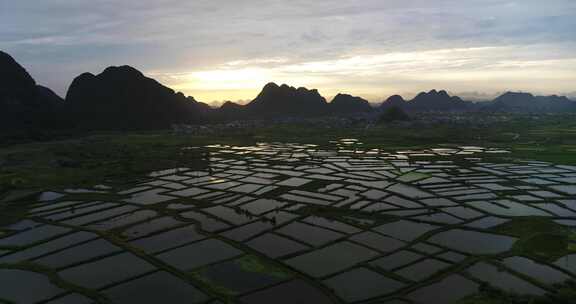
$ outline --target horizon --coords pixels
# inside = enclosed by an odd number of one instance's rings
[[[135,67],[164,85],[209,104],[252,100],[267,82],[285,83],[297,87],[316,88],[329,100],[339,92],[359,96],[378,104],[395,93],[409,99],[420,92],[439,88],[469,100],[489,100],[506,91],[530,92],[536,95],[564,95],[573,99],[576,95],[576,19],[576,3],[567,0],[518,2],[505,0],[481,1],[476,0],[460,1],[366,1],[361,4],[350,1],[283,2],[275,1],[264,7],[257,1],[236,2],[228,1],[190,3],[180,0],[156,1],[99,1],[98,5],[63,0],[30,3],[0,2],[0,16],[8,25],[0,29],[4,49],[28,69],[37,81],[64,97],[72,79],[85,72],[98,73],[108,66],[126,64]]]
[[[330,96],[323,95],[321,91],[313,87],[299,86],[293,86],[290,84],[270,81],[265,84],[263,84],[261,89],[256,93],[253,98],[242,100],[227,100],[207,102],[208,101],[200,100],[194,96],[185,94],[184,92],[176,90],[160,82],[160,84],[171,89],[175,92],[181,92],[186,96],[193,97],[196,101],[203,102],[214,108],[218,108],[227,102],[230,102],[242,105],[246,105],[255,99],[262,91],[267,84],[275,84],[278,86],[286,85],[293,88],[304,88],[308,90],[316,90],[329,104],[338,94],[350,95],[354,97],[359,97],[368,101],[371,106],[376,107],[383,103],[390,97],[397,95],[403,97],[406,101],[410,101],[419,94],[424,93],[428,93],[432,91],[445,91],[451,96],[459,97],[465,101],[478,103],[489,102],[502,95],[508,93],[526,93],[535,96],[545,96],[545,94],[539,94],[535,92],[516,90],[510,90],[489,94],[477,92],[466,92],[456,93],[440,88],[434,88],[412,93],[394,93],[385,97],[378,101],[373,101],[361,96],[351,94],[345,91],[340,91],[334,95]],[[555,96],[566,97],[576,102],[574,98],[576,95],[572,96],[569,94],[555,94],[553,93],[547,96]],[[158,81],[145,73],[131,66],[123,65],[141,72],[146,77]],[[67,91],[63,94],[55,93],[65,100]],[[85,72],[86,74],[99,75],[100,73]],[[114,67],[122,67],[120,66],[108,66],[104,70]],[[38,85],[42,85],[42,83],[37,83]],[[14,61],[18,62],[14,57]]]

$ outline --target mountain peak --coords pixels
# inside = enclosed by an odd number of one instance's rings
[[[395,107],[403,108],[407,103],[403,97],[399,95],[393,95],[389,97],[380,105],[380,109],[384,109],[388,108]]]
[[[334,97],[333,101],[334,101],[344,98],[353,98],[353,96],[349,94],[343,93],[339,93]]]
[[[420,93],[413,99],[407,103],[408,109],[415,111],[459,111],[464,110],[470,106],[470,103],[464,101],[460,98],[456,96],[451,96],[444,90],[438,91],[434,89],[427,93],[425,92]]]
[[[13,57],[8,54],[4,52],[0,51],[0,90],[4,91],[7,90],[28,90],[37,85],[35,81],[26,70],[26,69],[19,64]]]
[[[558,96],[554,95],[550,96],[535,96],[531,93],[519,92],[507,92],[496,98],[491,104],[486,107],[487,110],[502,112],[540,112],[544,113],[561,112],[571,112],[576,111],[576,103],[564,96]]]
[[[168,128],[175,123],[183,123],[196,122],[202,119],[203,112],[207,109],[206,105],[198,102],[193,98],[187,97],[182,93],[177,93],[153,79],[147,77],[135,68],[128,66],[113,66],[107,68],[100,74],[96,76],[89,73],[84,73],[75,79],[69,89],[66,98],[67,108],[79,125],[92,129],[157,129]]]
[[[509,91],[497,97],[494,101],[496,103],[507,104],[505,105],[510,106],[513,104],[515,105],[533,102],[535,98],[535,96],[529,93],[519,92],[511,92]]]
[[[369,112],[373,110],[368,101],[362,98],[346,94],[338,93],[334,98],[329,104],[332,113],[344,115],[351,114],[360,113],[364,113]]]
[[[239,104],[231,101],[226,101],[219,107],[222,109],[231,109],[242,108],[242,105]]]
[[[54,114],[56,110],[61,104],[62,99],[47,88],[39,86],[25,68],[18,63],[13,57],[4,52],[0,51],[0,130],[7,128],[17,128],[34,126],[39,127],[58,124],[57,119]]]
[[[246,109],[253,115],[267,117],[298,116],[305,115],[303,116],[317,115],[324,113],[327,105],[326,100],[320,95],[318,91],[314,89],[310,90],[304,87],[296,88],[283,83],[280,87],[274,83],[268,83],[255,99],[246,105]]]
[[[498,97],[509,98],[513,97],[520,98],[533,98],[534,96],[533,94],[524,92],[514,92],[510,91],[506,92]]]
[[[85,72],[76,77],[73,81],[71,86],[75,84],[73,83],[84,82],[88,82],[93,80],[96,79],[96,75],[95,75],[91,73]]]
[[[394,103],[405,102],[405,100],[402,96],[398,95],[393,95],[389,97],[385,102],[392,102]]]
[[[443,90],[439,90],[437,94],[440,96],[446,97],[450,97],[450,95],[446,92],[448,91]]]
[[[144,74],[135,68],[131,66],[125,65],[121,66],[111,66],[106,68],[100,75],[104,75],[108,76],[115,75],[122,77],[144,77]]]
[[[278,89],[279,87],[276,83],[272,82],[268,83],[263,87],[263,90],[265,90]]]

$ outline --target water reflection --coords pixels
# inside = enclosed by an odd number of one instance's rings
[[[353,303],[361,301],[434,303],[455,301],[477,292],[481,284],[523,294],[541,295],[555,288],[552,284],[576,277],[574,242],[576,167],[537,162],[496,161],[495,156],[508,154],[503,150],[478,147],[438,148],[390,153],[377,149],[368,149],[357,139],[343,139],[332,143],[328,150],[314,145],[273,143],[250,146],[215,145],[199,149],[188,148],[182,151],[191,157],[182,167],[153,172],[139,180],[112,187],[103,185],[82,189],[55,189],[10,205],[2,215],[25,214],[2,222],[0,233],[0,281],[0,298],[18,302],[67,303],[99,302],[110,303],[142,302],[155,303],[168,293],[172,303],[219,303],[231,299],[244,303]],[[549,256],[531,257],[531,252],[542,252],[539,242],[530,242],[531,249],[526,251],[526,240],[540,232],[560,234],[568,246]],[[49,278],[55,272],[64,284],[53,285]],[[519,218],[525,219],[527,225],[511,225]],[[35,294],[27,293],[21,285],[38,290]],[[65,289],[80,285],[83,289]]]

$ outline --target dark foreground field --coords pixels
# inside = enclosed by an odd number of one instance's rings
[[[170,298],[171,303],[520,303],[572,303],[576,295],[576,201],[576,123],[569,117],[537,121],[521,119],[488,127],[388,125],[369,127],[330,128],[319,125],[281,125],[247,128],[233,134],[218,130],[195,135],[165,131],[97,134],[69,137],[52,141],[13,144],[0,149],[0,282],[0,303],[153,303]]]

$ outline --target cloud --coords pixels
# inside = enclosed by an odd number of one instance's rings
[[[264,84],[272,79],[293,85],[319,88],[329,97],[343,91],[354,93],[376,102],[388,95],[413,89],[411,96],[418,90],[426,90],[438,88],[464,92],[482,89],[489,95],[509,89],[541,90],[554,92],[551,87],[559,83],[565,83],[574,78],[576,67],[576,55],[569,53],[570,47],[566,48],[566,53],[548,54],[551,45],[534,45],[529,47],[517,46],[459,48],[406,52],[390,52],[343,56],[333,59],[303,61],[284,58],[261,58],[248,61],[224,63],[211,69],[175,74],[152,74],[171,86],[187,92],[194,92],[199,99],[207,98],[211,100],[226,90],[234,90],[240,99],[249,99],[255,96]]]

